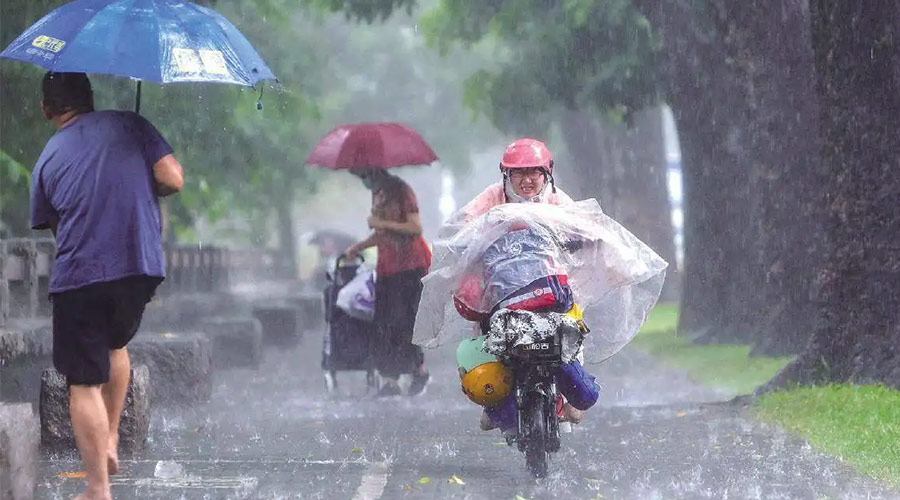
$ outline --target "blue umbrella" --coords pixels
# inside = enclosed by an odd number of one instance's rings
[[[217,82],[255,87],[261,80],[275,80],[274,74],[247,40],[227,19],[211,9],[182,0],[76,0],[52,11],[24,32],[5,49],[0,56],[32,63],[50,71],[107,74],[130,77],[138,80],[136,110],[140,110],[140,81],[147,80],[159,83],[182,82]]]

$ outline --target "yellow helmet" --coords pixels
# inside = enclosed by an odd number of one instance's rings
[[[480,405],[489,407],[497,405],[511,393],[513,380],[510,372],[500,361],[491,361],[477,366],[463,374],[461,367],[462,385],[463,390],[470,400]]]

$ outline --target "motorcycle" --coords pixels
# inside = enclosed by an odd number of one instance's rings
[[[561,423],[559,417],[563,399],[558,388],[560,369],[567,362],[573,361],[589,329],[583,320],[581,308],[575,305],[566,313],[548,312],[503,311],[498,315],[506,315],[506,319],[482,323],[482,330],[486,330],[488,351],[497,356],[513,376],[512,389],[516,411],[516,421],[515,434],[507,434],[507,442],[511,445],[515,442],[520,452],[525,454],[527,470],[536,478],[547,477],[551,455],[561,449]]]
[[[562,349],[559,335],[555,334],[552,338],[529,344],[514,346],[503,361],[514,374],[514,391],[517,413],[517,426],[515,440],[519,451],[525,455],[527,469],[536,478],[546,477],[549,470],[550,455],[558,451],[561,446],[558,406],[559,397],[555,375],[556,369],[562,365]]]
[[[484,405],[494,427],[499,426],[525,456],[527,468],[534,477],[545,477],[549,472],[551,455],[561,450],[560,394],[564,392],[570,404],[583,411],[594,403],[579,400],[583,387],[570,386],[570,381],[590,377],[577,361],[586,330],[580,309],[596,307],[605,313],[596,319],[599,335],[591,337],[591,362],[608,358],[631,340],[658,297],[664,280],[666,263],[649,248],[602,212],[596,200],[586,200],[565,206],[538,204],[502,204],[473,220],[460,219],[442,229],[442,238],[435,243],[434,265],[423,281],[423,291],[417,312],[413,342],[426,348],[439,346],[480,323],[484,353],[499,358],[501,367],[511,374],[495,383],[481,383],[472,378],[479,366],[492,365],[491,361],[459,367],[466,395],[477,404]],[[503,388],[502,404],[495,402],[499,383]],[[447,297],[452,297],[453,307],[448,307]],[[490,395],[490,404],[480,400]]]

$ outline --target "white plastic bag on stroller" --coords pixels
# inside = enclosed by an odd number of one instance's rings
[[[362,267],[360,267],[355,277],[349,282],[338,292],[335,305],[348,315],[354,318],[366,321],[373,321],[375,310],[375,271]]]

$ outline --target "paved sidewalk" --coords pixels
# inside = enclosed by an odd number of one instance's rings
[[[261,371],[239,370],[217,372],[212,402],[181,410],[155,409],[147,451],[123,463],[123,473],[115,478],[114,493],[116,499],[224,499],[228,498],[303,499],[512,499],[516,498],[697,499],[900,499],[900,494],[853,473],[850,468],[775,428],[756,422],[743,407],[721,402],[721,393],[692,384],[684,375],[663,367],[647,355],[627,349],[596,369],[604,386],[602,402],[574,432],[563,437],[563,449],[553,457],[550,477],[537,483],[526,472],[523,455],[502,443],[499,433],[478,431],[479,410],[460,393],[454,362],[454,345],[426,353],[434,379],[426,394],[413,399],[400,397],[380,401],[366,395],[363,373],[340,374],[340,397],[330,400],[325,397],[319,363],[321,338],[308,335],[295,351],[267,350]],[[81,480],[59,476],[80,469],[74,457],[46,457],[37,499],[67,499],[79,491]]]

